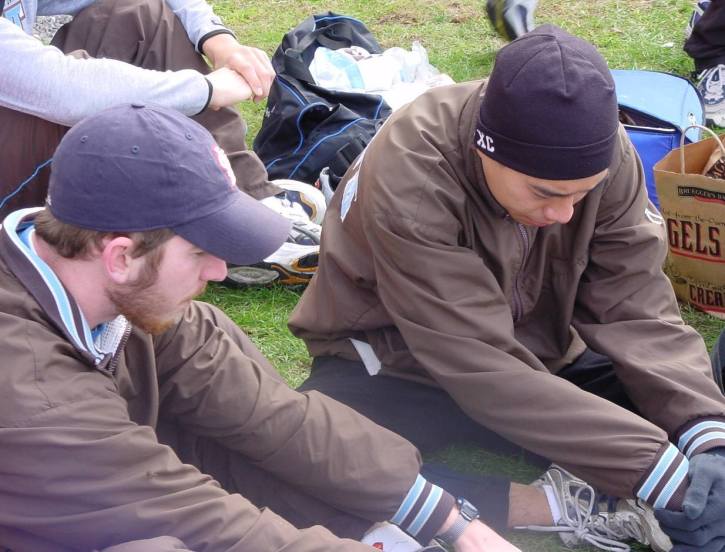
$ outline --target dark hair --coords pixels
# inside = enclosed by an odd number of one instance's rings
[[[134,242],[134,247],[131,253],[132,257],[137,258],[152,252],[175,235],[171,229],[161,229],[139,232],[104,232],[82,228],[62,222],[55,218],[47,208],[38,213],[34,222],[37,236],[54,248],[57,253],[67,259],[86,258],[96,250],[101,250],[103,238],[123,236],[130,238]],[[161,255],[156,255],[148,261],[155,266],[160,262]]]

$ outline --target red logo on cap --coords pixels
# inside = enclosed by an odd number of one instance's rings
[[[230,184],[231,189],[236,187],[236,178],[231,166],[230,162],[224,151],[215,143],[212,147],[212,151],[216,160],[217,164],[226,176]]]

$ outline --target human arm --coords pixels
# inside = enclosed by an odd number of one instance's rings
[[[155,340],[160,382],[161,414],[197,435],[214,439],[227,448],[242,454],[252,463],[331,505],[372,522],[391,520],[423,543],[433,537],[454,505],[453,497],[419,476],[420,458],[415,448],[402,438],[377,425],[345,406],[316,392],[302,393],[291,390],[235,324],[216,309],[201,303],[193,303],[179,324]]]
[[[494,531],[477,519],[474,519],[468,524],[460,535],[453,543],[453,547],[456,552],[519,552],[519,549],[501,537]],[[450,529],[456,521],[459,516],[459,509],[456,505],[451,511],[444,524],[438,534],[441,535]]]
[[[641,166],[631,145],[622,130],[618,155],[621,160],[608,179],[597,205],[596,222],[591,235],[588,263],[579,281],[573,323],[585,342],[594,350],[609,357],[629,397],[643,416],[667,431],[680,450],[688,457],[713,447],[725,445],[725,400],[713,380],[711,365],[703,340],[695,330],[682,321],[672,287],[662,268],[667,250],[664,220],[648,202]],[[710,432],[698,426],[701,422],[710,424]]]
[[[209,86],[203,75],[193,70],[165,72],[142,69],[120,61],[109,59],[82,59],[64,54],[55,47],[43,45],[39,40],[27,35],[7,20],[0,18],[0,55],[4,61],[0,67],[0,105],[70,127],[84,117],[112,105],[137,101],[152,103],[175,109],[189,116],[199,113],[209,101]]]
[[[240,44],[233,33],[227,29],[208,3],[202,0],[165,0],[183,24],[191,41],[196,47],[198,52],[205,54],[209,59],[214,69],[226,67],[235,71],[249,84],[255,100],[264,98],[268,95],[270,87],[275,75],[268,57],[266,53],[257,48]]]
[[[215,69],[219,69],[225,67],[233,70],[241,76],[250,85],[255,101],[267,97],[275,74],[267,54],[260,49],[239,44],[232,35],[222,33],[212,36],[204,42],[203,49]]]
[[[0,523],[4,545],[17,549],[32,549],[40,552],[66,550],[90,550],[132,540],[167,535],[181,539],[189,549],[198,552],[222,550],[330,550],[370,550],[365,546],[349,541],[341,541],[320,527],[300,531],[269,510],[259,510],[241,496],[228,494],[211,478],[179,460],[169,447],[159,444],[151,427],[137,425],[129,420],[125,405],[106,376],[86,370],[73,376],[68,394],[76,394],[72,402],[54,405],[27,419],[3,420],[0,441],[3,451],[0,485]],[[60,397],[55,393],[49,397],[51,401]],[[59,362],[55,367],[64,370]]]

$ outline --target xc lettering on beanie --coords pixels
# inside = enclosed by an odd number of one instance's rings
[[[474,143],[483,154],[514,170],[537,178],[559,180],[586,178],[609,167],[617,138],[618,120],[615,86],[606,62],[592,45],[552,25],[543,25],[505,46],[499,51],[481,104]]]

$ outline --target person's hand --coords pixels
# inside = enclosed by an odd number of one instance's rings
[[[204,42],[203,49],[205,54],[211,62],[214,69],[228,68],[239,74],[247,83],[252,92],[252,98],[256,101],[267,97],[275,74],[267,54],[260,49],[239,44],[232,35],[224,33],[211,37]]]
[[[711,451],[694,456],[690,462],[689,471],[690,484],[685,494],[682,511],[656,510],[655,514],[660,523],[661,527],[674,542],[673,552],[684,552],[695,551],[716,552],[725,551],[725,458],[720,451]]]
[[[193,552],[188,550],[182,541],[174,537],[165,536],[142,540],[132,541],[105,548],[100,552]]]
[[[227,68],[222,68],[209,73],[206,77],[212,86],[212,95],[209,104],[209,108],[215,110],[232,105],[236,103],[250,99],[253,95],[252,91],[248,83],[239,74],[232,70]]]
[[[462,534],[454,543],[454,548],[456,552],[521,552],[518,548],[500,536],[494,531],[478,520],[473,520],[466,528]]]

